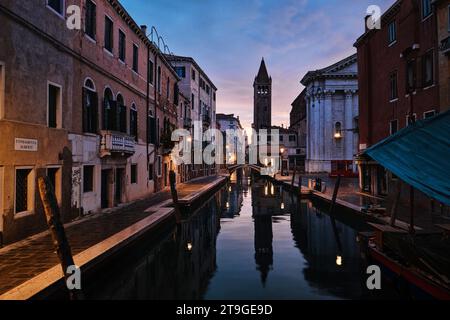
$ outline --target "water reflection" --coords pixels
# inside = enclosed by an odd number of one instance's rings
[[[89,298],[122,299],[324,299],[360,298],[369,296],[363,287],[362,263],[356,238],[357,231],[368,227],[363,222],[352,219],[351,223],[333,218],[325,214],[327,208],[306,200],[301,201],[280,187],[259,178],[250,179],[244,174],[233,176],[231,183],[218,193],[199,210],[177,227],[165,232],[157,239],[148,240],[142,247],[134,250],[126,257],[117,262],[110,272],[92,282],[87,290]]]

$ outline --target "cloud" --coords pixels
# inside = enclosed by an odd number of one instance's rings
[[[217,112],[239,114],[244,126],[249,128],[253,119],[253,81],[259,67],[261,56],[265,57],[269,72],[273,78],[273,124],[288,124],[291,104],[303,88],[299,82],[306,71],[322,68],[335,62],[354,52],[353,43],[364,30],[363,18],[369,4],[378,4],[384,10],[396,0],[339,0],[176,0],[172,1],[160,0],[122,0],[123,4],[138,23],[156,26],[173,52],[177,54],[192,56],[208,74],[218,88]]]

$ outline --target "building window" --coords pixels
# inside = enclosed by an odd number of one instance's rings
[[[447,14],[448,26],[448,30],[450,33],[450,6],[449,4]]]
[[[113,95],[110,89],[108,87],[105,91],[104,97],[103,112],[103,129],[106,130],[110,130],[115,131],[116,129],[116,103],[113,99]]]
[[[138,170],[137,164],[132,164],[131,166],[130,183],[133,184],[137,184],[137,177],[138,173],[137,170],[138,172],[137,168]]]
[[[184,66],[174,67],[176,73],[177,73],[180,78],[185,78],[186,76],[186,68]]]
[[[94,190],[94,166],[84,166],[83,169],[83,191],[84,193],[93,192]]]
[[[423,87],[428,87],[432,85],[433,85],[434,81],[434,69],[433,71],[434,65],[434,52],[431,50],[423,56],[422,60],[423,62]]]
[[[284,141],[284,136],[282,135],[280,135],[280,140],[279,138],[280,142],[282,142]]]
[[[49,167],[51,168],[47,168],[47,176],[49,179],[52,185],[54,191],[59,203],[61,202],[61,171],[59,167]]]
[[[206,86],[206,92],[209,96],[210,94],[210,88],[207,84]]]
[[[341,122],[337,122],[335,123],[335,127],[334,138],[337,139],[341,139],[342,137],[342,126]]]
[[[4,116],[5,109],[4,104],[5,83],[4,78],[5,80],[5,66],[1,61],[0,64],[0,118],[1,120]]]
[[[25,168],[23,169],[16,169],[15,182],[15,213],[28,212],[32,212],[34,209],[34,187],[35,183],[34,178],[34,173],[33,169],[29,168]]]
[[[166,98],[169,99],[170,97],[170,79],[171,78],[167,77],[166,90]]]
[[[192,70],[191,75],[192,76],[192,80],[195,81],[196,81],[196,72],[193,68]]]
[[[64,16],[64,0],[47,0],[47,6],[61,16]]]
[[[406,78],[406,87],[407,93],[411,93],[415,91],[416,87],[416,65],[415,60],[411,60],[407,63]]]
[[[154,65],[153,61],[149,60],[148,65],[148,80],[150,84],[153,84],[154,82]]]
[[[53,128],[61,128],[60,118],[61,108],[61,87],[53,84],[48,83],[48,104],[47,117],[48,127]]]
[[[149,164],[148,173],[148,180],[151,181],[154,179],[154,168],[153,164]]]
[[[127,133],[127,109],[125,105],[123,97],[119,94],[117,97],[117,110],[118,114],[117,116],[118,122],[117,126],[118,130],[119,131],[123,133]]]
[[[157,140],[157,128],[156,119],[150,114],[149,114],[147,119],[148,123],[148,142],[151,144],[156,144]]]
[[[216,94],[214,91],[213,96],[213,101],[216,101]]]
[[[156,162],[157,170],[157,176],[160,177],[161,177],[162,173],[162,158],[161,156],[157,156],[157,164]]]
[[[104,44],[104,48],[111,53],[113,52],[113,22],[109,17],[105,16],[105,25]]]
[[[130,135],[136,138],[135,139],[137,142],[138,140],[138,125],[137,114],[138,116],[137,110],[135,104],[132,104],[130,111]]]
[[[96,5],[93,1],[89,0],[87,0],[86,4],[85,23],[85,31],[88,36],[95,41],[96,37]]]
[[[133,44],[133,72],[134,70],[137,74],[138,73],[139,63],[139,47],[135,44]]]
[[[408,126],[415,123],[417,119],[417,115],[415,114],[411,115],[407,115],[406,120],[406,126]]]
[[[161,94],[161,68],[162,67],[158,66],[157,77],[157,89],[159,94]]]
[[[388,25],[388,41],[389,45],[393,44],[397,39],[396,24],[395,20]]]
[[[393,120],[391,121],[390,122],[390,133],[391,135],[395,134],[398,130],[398,120]]]
[[[126,56],[126,37],[125,33],[121,30],[119,30],[119,59],[123,62],[125,62]]]
[[[290,135],[289,138],[289,142],[295,142],[296,140],[296,136],[294,135]]]
[[[394,72],[390,74],[390,99],[391,101],[397,99],[398,97],[397,72]]]
[[[89,79],[87,79],[84,86],[83,91],[83,132],[90,133],[97,133],[98,111],[98,96],[95,91],[95,87],[93,82]]]
[[[431,15],[432,13],[432,9],[431,0],[422,0],[422,18],[424,19]]]
[[[191,96],[191,102],[192,110],[194,110],[195,106],[195,96],[193,93]]]
[[[436,115],[436,111],[434,110],[430,110],[432,111],[428,111],[424,113],[424,119],[428,119],[434,117]]]

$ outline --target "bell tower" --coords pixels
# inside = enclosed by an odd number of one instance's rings
[[[254,121],[253,126],[255,130],[257,130],[271,127],[271,114],[272,92],[272,78],[269,76],[264,59],[263,57],[261,63],[257,76],[255,78],[253,86],[254,88]]]

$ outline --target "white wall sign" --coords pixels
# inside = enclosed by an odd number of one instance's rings
[[[15,150],[18,151],[23,151],[34,152],[38,151],[38,140],[32,139],[19,138],[15,138]]]

